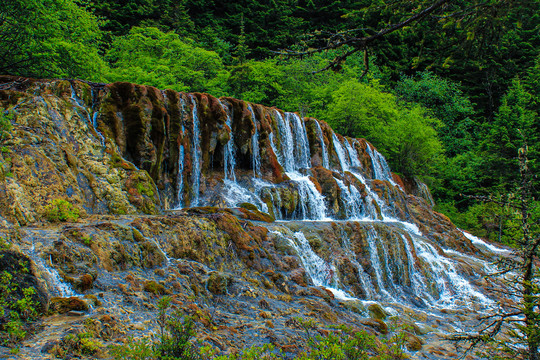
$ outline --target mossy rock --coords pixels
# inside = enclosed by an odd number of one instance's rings
[[[50,299],[49,313],[57,313],[61,314],[66,313],[70,311],[88,311],[89,307],[87,303],[83,300],[77,297],[54,297]]]
[[[38,280],[38,274],[35,273],[33,267],[30,266],[31,260],[25,255],[15,251],[5,250],[0,252],[0,274],[7,273],[12,276],[10,283],[14,290],[7,296],[6,300],[11,303],[13,303],[25,297],[24,292],[25,289],[33,288],[34,292],[32,296],[32,299],[37,306],[38,313],[46,313],[48,308],[49,302],[48,295],[46,291],[40,284]]]
[[[144,285],[143,289],[148,292],[157,295],[163,295],[165,292],[165,287],[161,284],[155,281],[146,281]]]
[[[81,275],[75,285],[79,290],[84,291],[91,289],[95,280],[93,276],[89,274],[83,274],[82,277]]]
[[[222,295],[227,294],[229,286],[231,285],[233,280],[231,275],[221,272],[212,272],[206,282],[206,286],[209,291],[214,294]]]
[[[367,326],[373,329],[377,332],[381,334],[385,335],[389,333],[388,327],[384,321],[377,319],[364,319],[360,321],[363,325]]]
[[[367,310],[364,304],[360,301],[352,300],[354,301],[346,301],[342,303],[341,304],[348,309],[353,312],[360,314],[366,314]]]
[[[258,211],[258,209],[254,204],[246,202],[244,202],[239,205],[241,208],[252,211]]]
[[[405,345],[408,351],[417,351],[421,350],[424,342],[417,336],[411,333],[407,332],[405,334]]]
[[[274,217],[266,213],[264,213],[255,208],[254,210],[250,210],[245,208],[239,208],[237,213],[235,212],[233,208],[232,212],[233,214],[240,217],[241,218],[249,220],[258,221],[269,222],[273,222],[275,221]]]
[[[367,308],[371,318],[380,320],[384,320],[386,319],[388,315],[384,309],[378,304],[373,303],[375,304],[370,304]]]

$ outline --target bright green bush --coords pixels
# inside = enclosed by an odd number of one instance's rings
[[[347,136],[365,138],[372,142],[387,159],[393,171],[407,175],[423,175],[430,174],[439,161],[443,148],[437,137],[438,120],[427,115],[426,110],[417,105],[407,106],[399,103],[394,95],[386,92],[375,82],[367,84],[352,80],[343,83],[332,95],[332,101],[322,119],[327,121],[337,132]]]
[[[77,77],[97,81],[101,80],[107,66],[98,51],[101,41],[100,21],[82,6],[83,2],[71,0],[11,0],[2,2],[0,9],[1,18],[0,29],[1,36],[0,41],[0,67],[5,74],[33,77]]]
[[[4,271],[0,273],[0,344],[6,346],[14,346],[26,337],[31,327],[31,323],[39,317],[38,305],[33,298],[36,290],[32,287],[23,288],[15,282],[11,273]],[[0,237],[0,250],[4,251],[10,249],[10,244]],[[29,273],[28,264],[21,264],[20,273]]]
[[[163,89],[169,88],[180,91],[190,91],[209,92],[217,96],[222,95],[221,87],[227,74],[222,61],[217,53],[200,48],[191,40],[187,38],[181,39],[178,34],[171,32],[165,33],[154,27],[133,27],[127,35],[115,38],[106,56],[111,64],[111,71],[107,77],[111,81],[124,81],[153,86]]]
[[[46,215],[48,220],[52,222],[57,222],[61,221],[63,222],[68,221],[73,222],[78,220],[80,216],[78,208],[69,202],[65,200],[61,199],[54,199],[46,208]]]
[[[0,141],[4,139],[12,128],[12,126],[11,122],[13,118],[13,114],[6,110],[0,109]]]

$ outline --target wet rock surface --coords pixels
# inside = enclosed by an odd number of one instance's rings
[[[304,232],[322,258],[341,258],[337,251],[344,251],[337,239],[327,237],[351,227],[360,233],[363,226],[373,226],[357,222],[335,223],[268,223],[237,219],[226,212],[200,215],[135,216],[115,218],[107,217],[70,224],[19,229],[18,240],[9,229],[0,231],[0,236],[17,243],[22,252],[29,251],[36,243],[35,256],[49,260],[48,266],[61,274],[59,281],[65,282],[81,273],[92,273],[95,279],[89,288],[73,290],[74,297],[51,298],[50,313],[60,314],[43,318],[43,328],[23,343],[18,358],[49,358],[64,351],[69,333],[88,331],[88,327],[94,327],[95,336],[103,345],[119,343],[130,337],[144,337],[157,332],[157,303],[163,294],[171,296],[173,306],[195,319],[197,337],[201,345],[209,345],[224,353],[239,351],[245,347],[271,343],[294,357],[306,340],[304,329],[293,324],[296,318],[312,319],[321,332],[330,331],[339,325],[346,325],[384,336],[394,331],[396,324],[407,327],[406,346],[412,358],[444,359],[453,357],[457,350],[452,343],[445,340],[445,335],[474,323],[482,310],[458,306],[453,310],[414,304],[402,305],[382,299],[375,303],[352,299],[344,300],[324,287],[319,286],[306,274],[306,268],[292,244],[286,242],[275,229],[280,228],[283,234]],[[122,253],[115,246],[103,247],[82,244],[72,236],[74,231],[88,235],[94,244],[105,242],[122,244]],[[60,239],[69,250],[52,258],[49,253]],[[80,254],[83,248],[89,251],[96,260],[86,263]],[[152,244],[143,256],[138,245],[142,243]],[[350,287],[348,295],[362,297],[362,293],[354,293],[355,287]],[[145,264],[143,257],[162,260]],[[360,244],[352,241],[353,248],[363,248],[359,237]],[[51,288],[58,285],[45,278]],[[385,224],[376,224],[382,227],[392,228]],[[7,356],[7,349],[2,349],[2,354]]]
[[[312,319],[315,333],[327,336],[341,324],[384,337],[403,331],[404,347],[412,359],[452,359],[463,350],[447,340],[446,335],[471,328],[493,303],[488,291],[501,285],[483,278],[491,269],[489,262],[507,254],[475,243],[444,216],[433,211],[428,188],[415,179],[402,179],[391,172],[381,154],[364,139],[350,139],[334,133],[326,122],[230,98],[218,99],[207,94],[190,94],[125,83],[96,84],[67,80],[38,80],[1,77],[0,106],[14,114],[10,135],[0,144],[8,150],[0,152],[0,237],[12,244],[12,249],[0,253],[0,270],[15,274],[17,282],[37,288],[36,301],[46,315],[34,334],[22,342],[18,355],[11,355],[9,349],[0,347],[0,358],[44,359],[58,357],[108,358],[107,345],[153,336],[159,332],[157,317],[159,299],[169,295],[173,308],[194,319],[198,346],[212,346],[219,354],[231,354],[253,345],[272,344],[293,359],[308,339],[298,319]],[[20,263],[29,262],[28,272],[20,276]]]

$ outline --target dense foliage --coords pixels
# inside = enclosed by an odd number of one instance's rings
[[[75,77],[93,81],[126,81],[185,91],[205,91],[217,96],[227,95],[316,117],[326,121],[344,135],[368,138],[387,157],[393,170],[405,176],[419,175],[431,186],[440,210],[448,214],[457,224],[483,236],[511,243],[513,228],[509,209],[477,202],[470,195],[507,195],[513,192],[519,177],[516,152],[523,142],[528,143],[530,166],[534,174],[538,173],[540,61],[539,0],[390,1],[278,0],[269,2],[256,0],[229,2],[191,0],[172,1],[136,0],[111,1],[53,0],[13,0],[0,3],[0,71],[6,74],[36,77]],[[280,48],[301,51],[328,46],[353,37],[371,36],[391,24],[398,24],[434,3],[441,5],[426,16],[374,41],[365,54],[355,51],[354,42],[305,57],[285,57],[276,53]],[[333,66],[337,71],[316,72],[346,52],[353,54]],[[538,179],[533,179],[534,185],[538,189]]]

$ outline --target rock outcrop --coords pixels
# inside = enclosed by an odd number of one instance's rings
[[[408,350],[434,359],[452,355],[452,347],[430,346],[440,334],[471,323],[473,312],[491,304],[486,288],[498,285],[482,279],[493,253],[473,243],[443,215],[433,211],[429,190],[421,183],[391,173],[382,155],[365,139],[349,139],[335,133],[325,122],[230,98],[219,99],[207,94],[190,94],[125,83],[95,84],[72,80],[36,80],[0,76],[0,107],[10,114],[13,127],[0,145],[0,237],[16,246],[9,257],[27,257],[34,271],[26,281],[40,290],[35,294],[44,311],[72,316],[68,322],[58,314],[45,320],[49,327],[22,348],[22,356],[42,352],[65,356],[67,349],[85,349],[94,357],[105,344],[119,341],[127,336],[143,336],[156,328],[157,299],[168,294],[174,306],[195,319],[198,340],[222,353],[231,353],[252,345],[273,344],[293,357],[306,341],[297,317],[314,319],[318,333],[325,334],[338,324],[386,335],[390,320],[410,326],[405,338]],[[92,333],[96,341],[72,344],[72,333]]]

